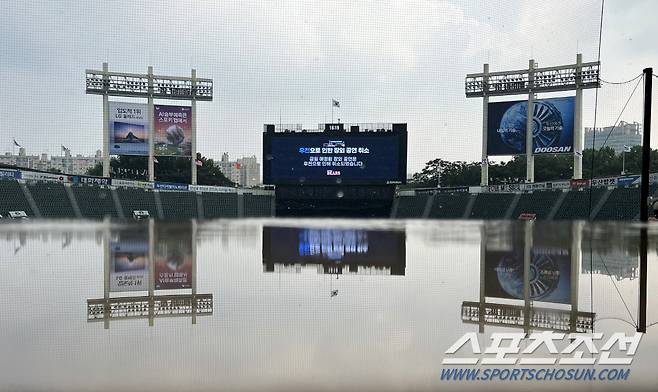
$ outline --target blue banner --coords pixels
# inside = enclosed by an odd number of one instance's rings
[[[634,176],[621,177],[617,178],[617,186],[627,186],[640,184],[641,179],[639,175],[632,175]]]
[[[0,178],[5,178],[9,177],[10,178],[20,179],[21,177],[21,172],[18,170],[4,169],[0,169]]]
[[[573,153],[574,130],[573,132],[575,97],[563,97],[535,100],[533,111],[533,154]],[[487,155],[491,156],[510,155],[525,155],[526,148],[527,100],[506,102],[490,103],[488,107],[488,114]]]
[[[170,190],[176,190],[187,191],[188,189],[188,185],[186,184],[168,183],[156,182],[155,185],[155,189]]]

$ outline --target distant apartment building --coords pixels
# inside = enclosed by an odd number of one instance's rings
[[[241,158],[235,161],[231,161],[228,153],[224,152],[222,155],[221,161],[219,163],[219,168],[226,177],[233,182],[243,187],[252,187],[260,185],[260,165],[257,160],[256,156],[246,157]]]
[[[584,148],[591,148],[594,140],[594,149],[599,149],[603,146],[612,148],[618,154],[624,151],[624,146],[631,147],[641,145],[642,141],[642,125],[636,122],[630,123],[621,121],[616,127],[612,126],[596,128],[585,128],[585,133]]]
[[[7,152],[3,155],[0,155],[0,164],[19,167],[29,169],[59,172],[69,174],[84,175],[87,171],[98,163],[102,163],[102,154],[99,149],[94,156],[84,156],[80,154],[73,156],[68,149],[64,150],[64,154],[60,156],[48,156],[48,154],[43,153],[39,155],[28,155],[24,147],[20,147],[17,155]]]
[[[240,185],[244,187],[252,187],[260,185],[260,166],[255,155],[250,157],[245,157],[238,159],[238,163],[240,166]]]

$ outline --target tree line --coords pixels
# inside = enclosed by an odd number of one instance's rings
[[[172,157],[157,157],[158,163],[154,164],[155,180],[160,182],[189,183],[191,179],[191,167],[190,158]],[[110,158],[110,167],[111,177],[131,180],[148,181],[148,157],[122,155],[122,156]],[[207,158],[197,154],[197,159],[203,164],[197,167],[197,184],[202,185],[227,186],[237,186],[225,176],[213,159]],[[87,171],[87,174],[93,176],[101,176],[103,171],[101,162],[96,165]]]
[[[468,186],[475,186],[480,184],[480,162],[448,161],[438,158],[428,162],[423,169],[412,176],[410,183],[415,186],[427,187]],[[616,154],[612,148],[607,147],[597,150],[587,149],[583,150],[583,178],[617,176],[621,175],[623,165],[625,174],[640,174],[641,166],[641,146],[633,146],[630,152]],[[549,155],[535,155],[535,181],[540,182],[571,179],[573,175],[573,154],[551,154]],[[514,157],[509,162],[489,163],[489,184],[494,185],[520,183],[525,181],[526,175],[526,159],[523,155]],[[658,172],[658,150],[651,149],[650,172]]]

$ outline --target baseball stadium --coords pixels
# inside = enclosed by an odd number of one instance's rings
[[[463,390],[546,391],[582,388],[599,391],[655,391],[658,354],[658,137],[651,131],[656,119],[657,4],[651,1],[587,0],[576,2],[423,0],[371,2],[253,1],[40,2],[8,0],[0,36],[0,105],[3,121],[0,137],[0,390],[15,391],[206,391]]]

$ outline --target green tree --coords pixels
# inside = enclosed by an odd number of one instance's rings
[[[414,186],[435,187],[439,184],[439,171],[441,186],[471,186],[480,184],[480,162],[451,162],[438,158],[428,162],[421,171],[413,175],[410,184]],[[617,154],[609,146],[598,150],[584,149],[583,154],[583,178],[599,177],[620,176],[622,171],[622,154]],[[539,182],[571,179],[573,175],[573,167],[574,159],[572,154],[556,154],[552,155],[535,155],[535,181]],[[524,155],[516,156],[506,162],[489,164],[489,183],[493,185],[525,182],[526,175],[526,160]],[[641,146],[634,146],[631,151],[625,153],[625,174],[640,174],[641,168]],[[651,150],[650,172],[658,172],[658,150]]]
[[[155,166],[155,180],[164,182],[189,183],[191,178],[191,167],[189,158],[169,157],[158,157]],[[117,158],[112,158],[110,163],[111,169],[111,176],[114,178],[119,178],[144,181],[148,180],[148,158],[140,156],[128,156],[124,155]],[[237,185],[225,177],[213,160],[197,154],[197,159],[203,164],[197,168],[197,184],[202,185],[229,186]],[[87,175],[102,176],[102,164],[98,164],[87,171]]]

